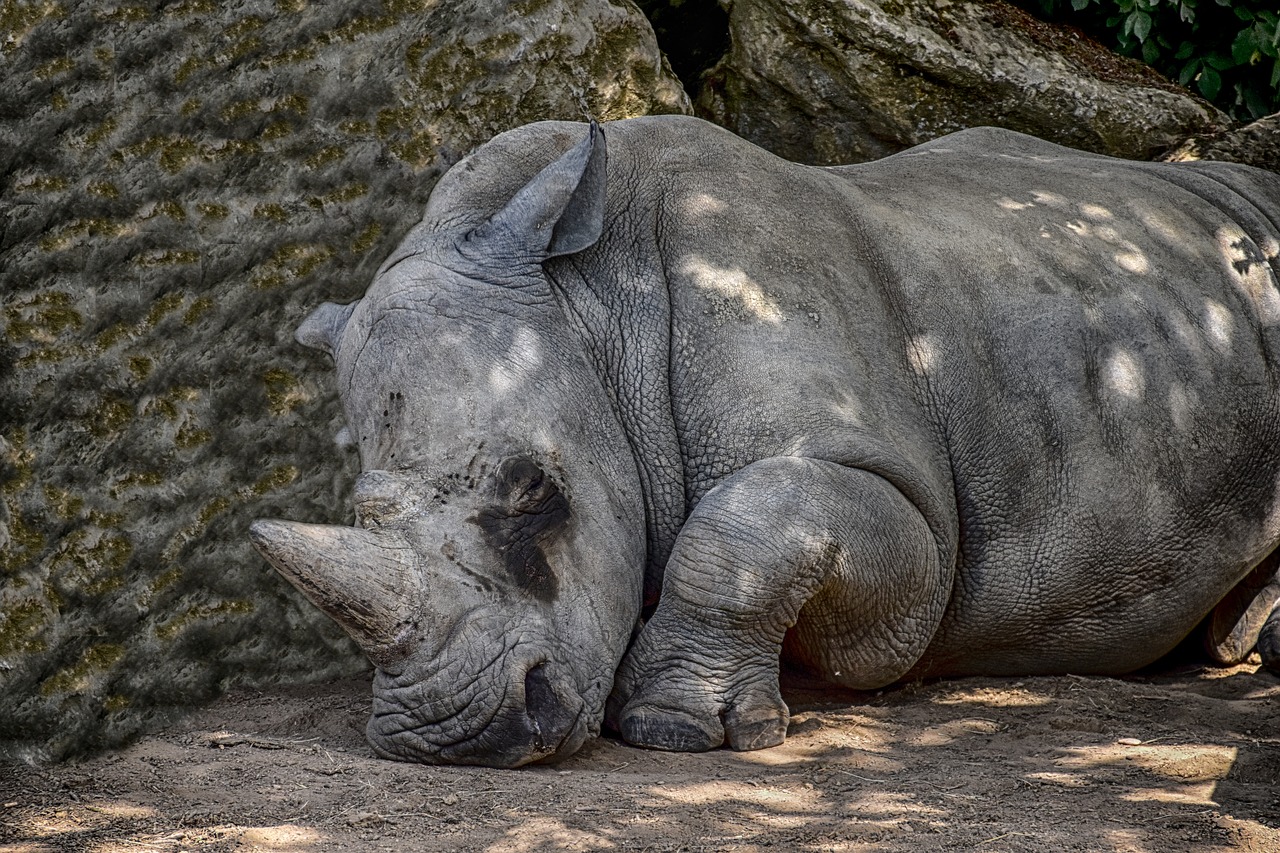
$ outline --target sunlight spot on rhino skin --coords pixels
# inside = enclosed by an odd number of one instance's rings
[[[1067,204],[1067,200],[1062,196],[1052,192],[1041,190],[1035,190],[1031,192],[1032,197],[1036,202],[1041,204],[1059,207]]]
[[[693,216],[701,216],[719,213],[725,210],[727,206],[724,202],[706,193],[697,193],[687,198],[684,203],[684,213]]]
[[[831,412],[844,423],[855,426],[862,425],[862,407],[859,400],[854,396],[846,392],[837,392],[829,407]]]
[[[1090,225],[1080,220],[1075,220],[1066,223],[1065,228],[1079,236],[1084,237],[1089,236],[1092,230]]]
[[[1113,354],[1106,362],[1103,368],[1104,380],[1111,389],[1127,397],[1134,398],[1140,397],[1145,387],[1145,380],[1140,366],[1128,351],[1121,350]]]
[[[916,335],[909,340],[907,346],[907,356],[910,367],[918,376],[924,377],[934,368],[936,360],[936,348],[929,335]]]
[[[765,294],[761,286],[753,281],[743,270],[718,267],[698,258],[688,258],[680,267],[680,272],[691,277],[696,286],[738,300],[742,308],[759,320],[775,324],[782,322],[783,315],[777,304]]]
[[[1124,250],[1118,253],[1114,257],[1115,262],[1123,269],[1134,274],[1146,274],[1149,270],[1149,262],[1145,253],[1133,243],[1127,241],[1123,241]]]
[[[537,334],[527,327],[521,327],[517,331],[510,347],[504,357],[494,365],[490,372],[490,384],[493,390],[501,394],[509,393],[541,367],[543,359],[540,345]]]
[[[1031,202],[1019,202],[1007,196],[997,199],[997,205],[1007,210],[1014,211],[1018,211],[1034,207],[1036,205]]]
[[[1192,389],[1188,389],[1182,383],[1176,383],[1170,387],[1168,398],[1168,404],[1173,425],[1180,431],[1188,431],[1192,425],[1192,414],[1198,406],[1199,400],[1198,394]]]
[[[1211,299],[1206,299],[1203,325],[1214,349],[1223,355],[1230,350],[1232,339],[1232,318],[1230,310],[1221,304]]]
[[[1110,210],[1102,206],[1090,203],[1085,203],[1080,205],[1079,209],[1085,217],[1096,221],[1109,220],[1114,218]]]
[[[1182,246],[1187,242],[1184,232],[1169,222],[1161,212],[1143,208],[1145,209],[1133,212],[1134,216],[1144,227],[1148,231],[1159,235],[1171,244]]]
[[[1280,322],[1280,295],[1266,251],[1272,247],[1273,240],[1268,240],[1268,245],[1260,247],[1236,226],[1224,226],[1217,231],[1216,238],[1228,275],[1237,288],[1253,305],[1261,322],[1268,325]]]

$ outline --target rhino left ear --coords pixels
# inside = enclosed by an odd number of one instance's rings
[[[590,125],[585,139],[540,172],[511,199],[503,209],[467,236],[463,251],[470,245],[487,256],[512,257],[540,262],[548,258],[582,251],[595,243],[602,233],[606,194],[606,146],[603,132],[594,120]]]
[[[338,343],[358,301],[344,305],[325,302],[311,313],[298,328],[295,333],[295,339],[305,346],[323,351],[332,356],[336,353]]]

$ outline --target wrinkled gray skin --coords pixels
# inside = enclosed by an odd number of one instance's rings
[[[866,689],[926,675],[1126,672],[1159,658],[1213,611],[1207,643],[1221,661],[1239,660],[1257,644],[1271,666],[1280,658],[1273,552],[1280,536],[1280,423],[1275,359],[1280,345],[1280,177],[1243,166],[1125,163],[994,129],[967,130],[871,164],[826,169],[792,165],[698,120],[663,116],[589,127],[545,122],[503,134],[452,169],[436,188],[424,218],[354,306],[324,305],[299,329],[299,340],[333,352],[350,431],[364,470],[355,488],[359,529],[258,521],[253,539],[273,564],[354,635],[377,666],[369,738],[378,755],[413,761],[511,766],[570,755],[608,719],[630,743],[667,749],[756,748],[781,742],[788,718],[776,684],[780,656],[837,684]],[[633,639],[642,605],[661,601]]]

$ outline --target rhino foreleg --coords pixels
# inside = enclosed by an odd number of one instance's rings
[[[920,657],[941,618],[950,589],[949,568],[940,568],[936,545],[924,518],[898,490],[876,474],[824,461],[781,456],[757,462],[735,473],[703,498],[684,525],[667,566],[660,604],[621,663],[610,702],[609,721],[631,744],[691,752],[715,747],[727,740],[735,750],[772,746],[784,740],[789,714],[778,688],[779,657],[785,633],[794,626],[801,653],[825,678],[853,687],[877,687],[899,679]]]

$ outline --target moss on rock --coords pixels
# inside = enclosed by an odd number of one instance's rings
[[[342,419],[325,361],[292,341],[292,329],[319,302],[359,297],[381,260],[418,218],[434,182],[447,167],[487,138],[526,121],[689,111],[688,101],[667,69],[641,13],[625,1],[451,4],[423,0],[215,3],[210,0],[116,5],[0,1],[0,145],[14,153],[0,167],[0,219],[0,686],[0,755],[53,757],[118,741],[181,706],[210,699],[221,686],[328,678],[366,666],[350,642],[252,553],[245,533],[253,517],[282,515],[313,521],[349,522],[349,489],[357,465],[332,444]]]

